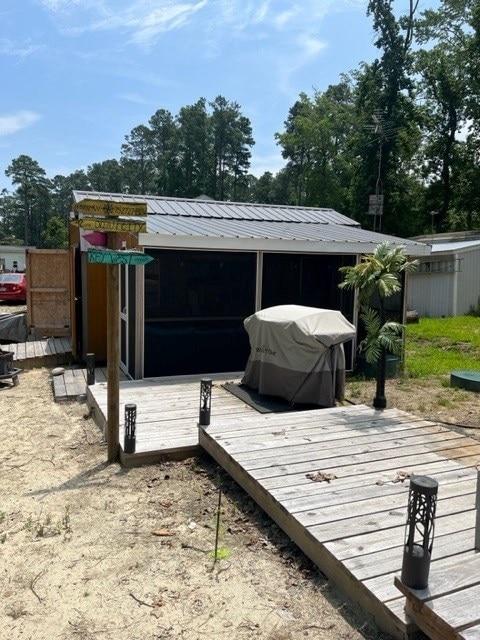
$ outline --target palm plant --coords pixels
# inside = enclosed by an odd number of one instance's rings
[[[403,346],[403,325],[386,319],[385,299],[393,295],[401,290],[401,273],[411,273],[416,269],[418,261],[408,261],[404,249],[400,247],[393,247],[387,242],[378,245],[373,254],[363,256],[361,262],[354,266],[341,267],[340,271],[344,274],[344,280],[339,286],[346,289],[356,289],[358,293],[361,312],[360,316],[365,324],[366,336],[359,346],[360,351],[364,351],[367,362],[377,363],[376,390],[373,406],[377,408],[385,408],[387,404],[385,394],[386,362],[387,353],[400,356]],[[378,312],[371,306],[374,295],[378,298]]]

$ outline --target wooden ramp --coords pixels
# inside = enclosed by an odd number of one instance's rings
[[[476,464],[480,459],[480,443],[455,432],[395,409],[379,411],[363,405],[293,413],[215,416],[210,426],[199,431],[199,444],[237,481],[329,578],[374,618],[379,627],[396,638],[403,639],[413,628],[404,614],[405,598],[394,585],[394,578],[401,570],[406,512],[410,474],[430,475],[439,482],[436,528],[432,568],[473,555],[475,514]]]

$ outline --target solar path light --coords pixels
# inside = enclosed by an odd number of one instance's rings
[[[422,589],[427,588],[434,534],[434,524],[438,487],[438,483],[435,479],[425,476],[413,476],[410,481],[407,518],[401,579],[404,585],[413,589]]]
[[[211,406],[211,402],[212,380],[208,378],[202,378],[200,384],[200,398],[199,421],[199,425],[203,426],[207,426],[210,424]]]
[[[134,454],[136,446],[136,420],[137,408],[136,404],[125,404],[125,420],[124,443],[124,452],[127,454]]]
[[[87,383],[88,386],[95,384],[95,353],[86,353],[86,358]]]

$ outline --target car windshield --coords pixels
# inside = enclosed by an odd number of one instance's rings
[[[21,274],[2,274],[4,275],[0,275],[0,284],[11,283],[19,283],[23,280],[23,275]]]

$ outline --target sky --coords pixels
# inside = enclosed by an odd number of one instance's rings
[[[250,119],[256,144],[252,150],[251,172],[259,177],[264,171],[276,172],[285,164],[275,140],[275,132],[282,132],[288,112],[301,92],[312,94],[340,81],[340,74],[357,68],[361,61],[371,61],[377,56],[371,18],[366,16],[367,1],[355,0],[0,0],[0,76],[2,83],[0,106],[0,188],[12,189],[4,169],[22,153],[35,159],[51,179],[57,174],[66,175],[107,159],[120,157],[121,144],[134,127],[145,124],[160,107],[176,115],[182,106],[193,104],[202,97],[211,102],[218,95],[239,103],[242,114]],[[401,10],[408,6],[407,0],[394,0]]]

